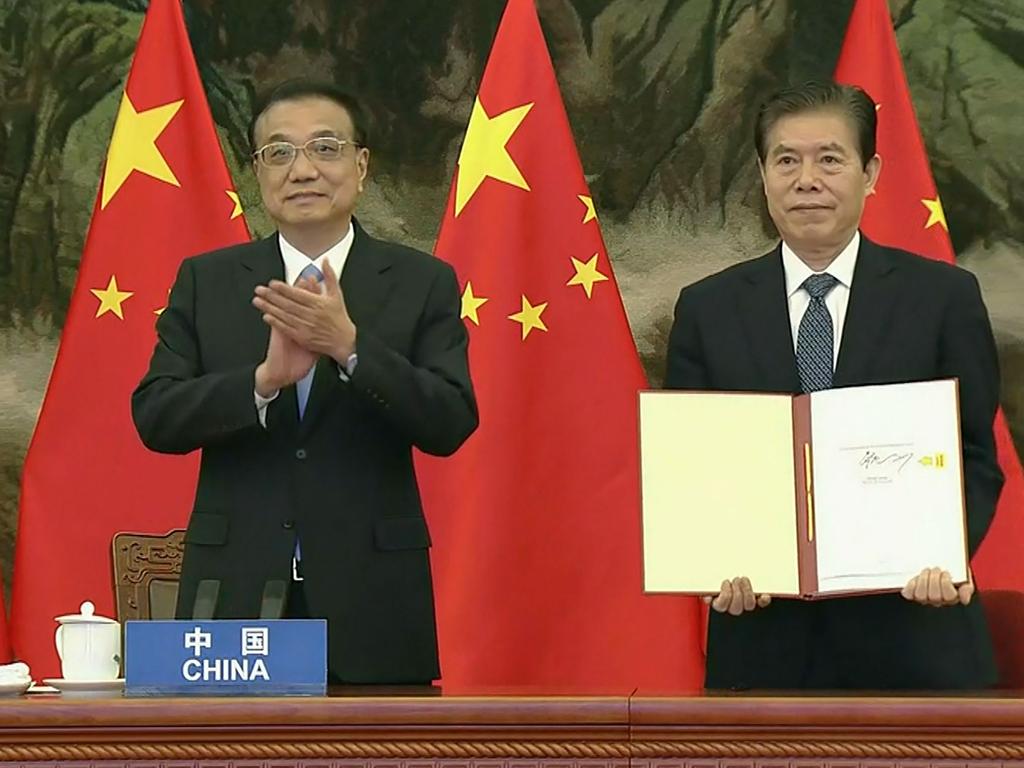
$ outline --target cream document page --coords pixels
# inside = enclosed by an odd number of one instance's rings
[[[747,575],[756,593],[799,594],[791,397],[780,395],[664,391],[640,393],[641,476],[645,591],[653,592],[718,593],[723,580]]]

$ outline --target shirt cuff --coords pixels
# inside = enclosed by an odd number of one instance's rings
[[[338,364],[338,371],[339,377],[342,381],[347,382],[350,380],[354,373],[358,362],[358,355],[354,352],[348,356],[344,365]]]
[[[273,395],[268,398],[262,396],[254,390],[254,399],[259,421],[262,427],[266,429],[266,412],[269,405],[272,401],[278,397],[281,391],[275,391]]]

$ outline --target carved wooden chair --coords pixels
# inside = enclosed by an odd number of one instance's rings
[[[136,619],[174,619],[184,546],[185,530],[173,530],[164,535],[139,534],[122,532],[115,535],[112,543],[117,617],[120,622]]]

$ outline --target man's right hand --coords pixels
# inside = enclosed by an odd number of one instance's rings
[[[749,578],[745,577],[736,577],[735,579],[722,581],[721,589],[717,596],[705,596],[703,600],[717,612],[737,616],[753,610],[758,607],[764,607],[770,604],[771,596],[766,594],[758,596],[754,594]]]
[[[306,375],[316,362],[318,355],[305,349],[287,337],[283,332],[271,327],[269,342],[265,359],[257,368],[255,374],[255,390],[261,397],[270,398],[283,388],[296,383]]]

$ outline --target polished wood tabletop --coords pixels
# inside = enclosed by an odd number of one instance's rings
[[[199,765],[276,760],[320,766],[345,761],[394,766],[396,760],[425,767],[529,760],[532,765],[683,766],[794,766],[903,765],[1004,764],[1024,760],[1024,698],[1013,691],[953,695],[726,693],[627,690],[585,691],[510,689],[374,688],[334,688],[324,697],[210,698],[134,698],[116,694],[91,697],[39,694],[0,699],[0,762],[15,763],[120,761],[130,763],[174,760]]]

